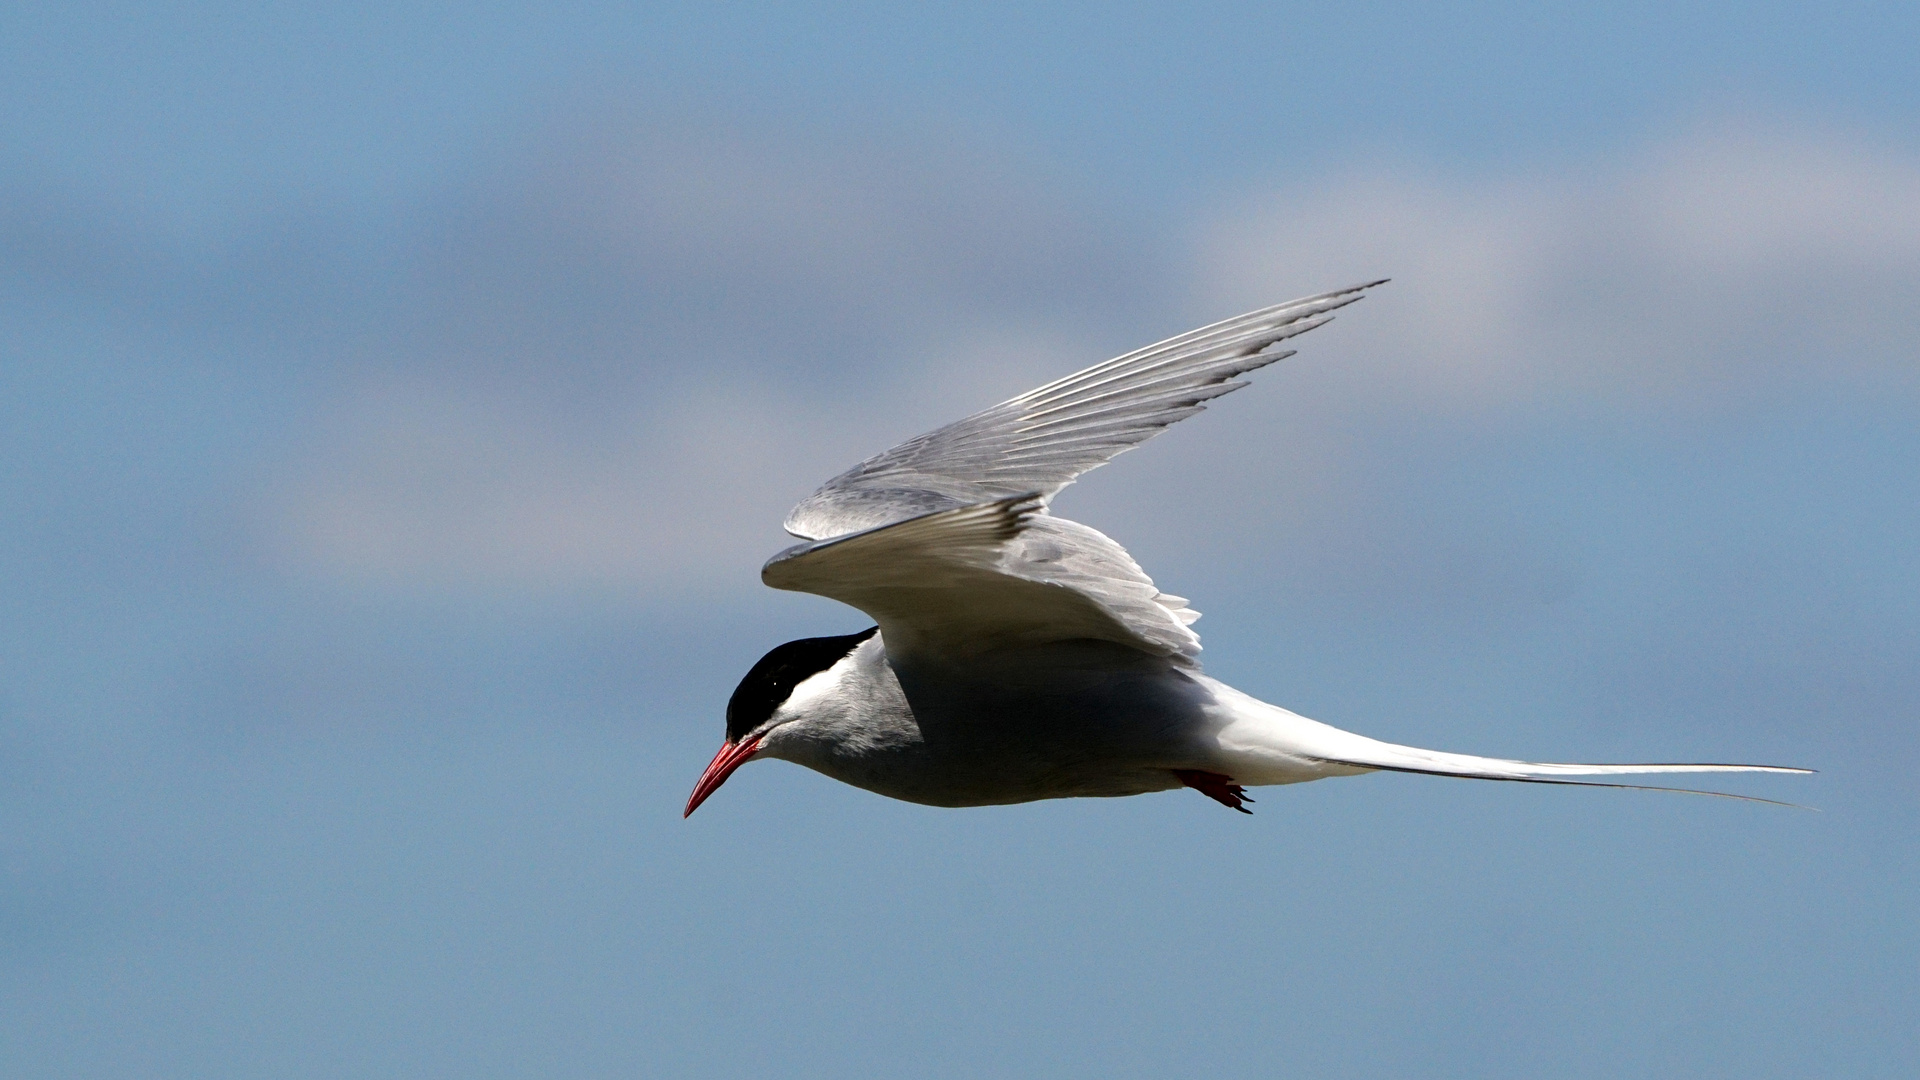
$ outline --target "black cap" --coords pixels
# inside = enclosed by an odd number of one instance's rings
[[[795,687],[818,672],[828,669],[877,632],[876,626],[856,634],[803,639],[787,642],[773,649],[760,659],[740,682],[727,705],[727,742],[735,743],[761,725],[788,698]]]

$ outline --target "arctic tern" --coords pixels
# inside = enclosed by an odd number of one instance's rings
[[[1487,758],[1390,744],[1336,728],[1255,699],[1203,674],[1188,601],[1161,591],[1118,543],[1089,527],[1048,513],[1048,502],[1074,479],[1204,408],[1203,403],[1244,386],[1239,376],[1294,354],[1272,346],[1322,325],[1379,281],[1249,312],[1109,360],[901,444],[833,478],[792,510],[784,528],[806,542],[776,554],[761,570],[766,585],[827,596],[858,608],[878,624],[861,633],[788,642],[767,653],[744,677],[727,705],[725,740],[685,804],[688,816],[749,759],[781,758],[888,797],[946,807],[1006,804],[1049,798],[1131,795],[1187,787],[1245,813],[1248,788],[1386,770],[1496,780],[1612,787],[1641,786],[1573,777],[1722,772],[1805,773],[1807,769],[1735,764],[1565,764]]]

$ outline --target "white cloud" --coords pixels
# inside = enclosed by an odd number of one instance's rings
[[[1254,193],[1210,220],[1200,241],[1196,293],[1220,310],[1249,305],[1319,282],[1391,275],[1396,282],[1349,332],[1385,365],[1373,377],[1432,408],[1502,408],[1564,397],[1602,395],[1618,401],[1688,395],[1723,381],[1864,378],[1913,386],[1920,295],[1920,160],[1882,148],[1794,134],[1745,132],[1657,145],[1636,158],[1566,175],[1465,179],[1423,176],[1405,169],[1359,169],[1312,184]]]
[[[777,528],[789,507],[826,478],[879,448],[872,440],[903,437],[1026,387],[1033,371],[1073,365],[1072,353],[1058,341],[1002,330],[920,350],[907,362],[915,370],[878,394],[827,402],[774,381],[714,380],[663,401],[632,400],[613,415],[575,426],[549,408],[530,409],[498,394],[473,395],[451,385],[413,380],[368,386],[320,424],[316,444],[293,475],[281,477],[268,506],[274,546],[284,561],[351,578],[546,587],[599,584],[643,593],[665,589],[736,589],[753,581],[752,569],[790,539]]]

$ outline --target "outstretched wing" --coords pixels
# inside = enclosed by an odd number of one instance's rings
[[[878,622],[890,653],[953,659],[1006,647],[1078,639],[1109,640],[1189,666],[1200,645],[1187,624],[1197,617],[1180,598],[1163,595],[1119,545],[1091,528],[1046,515],[1039,494],[1030,493],[934,512],[844,536],[789,548],[763,567],[762,580],[772,587],[820,594],[860,608]]]
[[[1293,354],[1265,349],[1327,322],[1333,310],[1357,300],[1378,281],[1255,311],[1178,336],[1094,366],[896,446],[835,477],[794,508],[784,523],[787,531],[806,540],[835,537],[934,512],[1024,494],[1036,494],[1043,504],[1077,477],[1205,407],[1202,403],[1246,385],[1235,377]]]

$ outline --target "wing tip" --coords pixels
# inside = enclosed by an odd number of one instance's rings
[[[1320,294],[1286,302],[1275,307],[1284,308],[1300,305],[1313,304],[1345,297],[1349,298],[1339,306],[1358,301],[1366,291],[1391,282],[1392,278],[1382,277]]]

